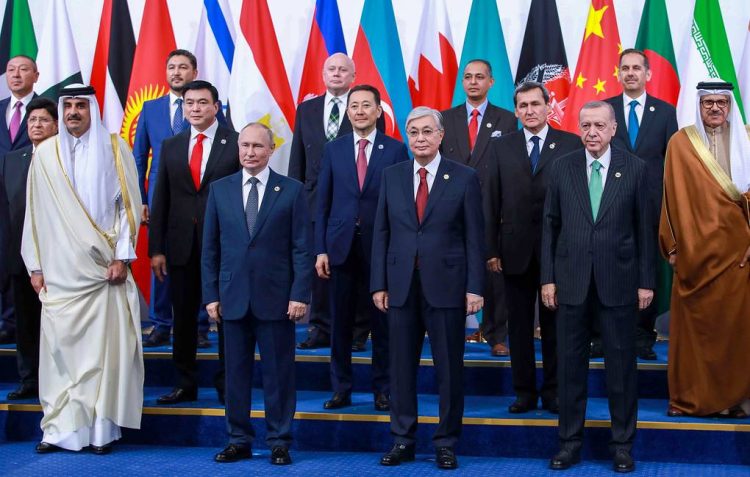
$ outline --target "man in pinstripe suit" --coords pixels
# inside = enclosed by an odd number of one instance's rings
[[[541,280],[543,304],[551,309],[557,309],[558,371],[560,411],[559,428],[560,450],[550,461],[550,468],[556,470],[566,469],[579,461],[585,417],[589,346],[593,321],[597,321],[601,331],[605,358],[607,390],[611,415],[612,438],[610,446],[614,456],[614,471],[631,472],[635,467],[630,454],[637,420],[636,343],[637,311],[648,306],[653,299],[655,250],[652,232],[653,214],[649,213],[645,162],[624,150],[609,145],[617,127],[614,110],[608,103],[595,101],[582,106],[579,117],[579,127],[585,148],[562,157],[556,162],[546,199],[543,221]]]

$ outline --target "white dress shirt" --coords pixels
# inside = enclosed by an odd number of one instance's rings
[[[431,191],[439,166],[441,159],[439,151],[435,158],[428,164],[424,166],[427,171],[426,178],[428,189],[428,193]],[[417,191],[420,183],[419,169],[423,167],[415,160],[413,161],[413,169],[414,173],[413,177],[414,189],[414,198],[416,202]]]
[[[188,156],[188,164],[189,164],[193,149],[197,142],[197,138],[198,134],[203,134],[205,137],[202,142],[203,150],[203,154],[201,164],[200,175],[201,181],[202,181],[215,136],[218,126],[218,122],[215,118],[214,121],[205,131],[200,132],[191,125],[191,129]]]
[[[14,112],[16,103],[20,102],[22,104],[20,113],[21,115],[21,120],[22,122],[26,114],[26,107],[33,98],[34,93],[33,91],[25,96],[19,99],[12,95],[11,94],[10,99],[6,113],[6,124],[9,129],[10,123]]]
[[[171,127],[177,107],[177,103],[176,103],[178,99],[182,99],[182,96],[178,96],[170,91],[169,94],[169,109],[170,113],[169,120],[170,127]],[[185,118],[184,109],[184,102],[183,105],[183,118]]]
[[[375,137],[377,133],[377,129],[373,129],[373,131],[367,136],[363,138],[355,133],[353,134],[354,140],[354,148],[355,166],[356,164],[357,158],[359,151],[359,142],[361,139],[365,139],[369,142],[365,148],[365,155],[368,166],[371,155]]]
[[[339,116],[338,127],[340,128],[344,117],[346,114],[347,103],[348,95],[348,91],[340,96],[335,96],[326,90],[324,106],[323,125],[324,131],[326,131],[331,111],[333,108],[333,103],[331,100],[334,98],[338,98],[339,102]]]
[[[635,108],[639,126],[642,124],[642,120],[643,116],[647,93],[645,91],[642,95],[637,98],[630,98],[627,94],[623,93],[624,114],[625,118],[626,128],[629,128],[630,107],[630,103],[634,100],[639,101]]]
[[[525,136],[526,142],[527,153],[530,157],[531,152],[533,148],[534,144],[531,140],[534,135],[540,138],[539,144],[540,156],[543,149],[549,129],[548,123],[544,127],[538,134],[534,134],[525,128],[523,130]]]
[[[247,201],[251,186],[249,180],[252,177],[256,177],[259,181],[256,185],[258,193],[258,210],[260,210],[265,191],[270,175],[270,170],[267,165],[261,172],[254,176],[245,169],[242,169],[242,183],[243,211],[246,207]]]
[[[612,147],[608,146],[607,150],[601,157],[597,159],[592,156],[587,150],[585,150],[586,162],[586,169],[588,181],[590,181],[592,172],[592,165],[594,160],[598,160],[602,165],[600,169],[601,176],[602,180],[602,191],[606,185],[607,175],[609,170],[611,159],[611,148]]]

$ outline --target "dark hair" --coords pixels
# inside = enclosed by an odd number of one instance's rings
[[[37,70],[37,64],[34,58],[24,54],[17,54],[12,57],[8,59],[8,62],[13,59],[18,58],[24,58],[28,60],[32,63],[34,71],[35,73]],[[7,62],[6,64],[6,69],[7,67]]]
[[[626,55],[631,54],[635,54],[640,55],[643,59],[643,63],[646,70],[650,70],[650,66],[649,59],[643,51],[633,48],[624,49],[619,56],[618,64],[618,68],[622,63],[622,58]]]
[[[465,66],[464,69],[470,64],[473,63],[479,63],[483,64],[487,67],[489,76],[493,77],[492,69],[491,65],[488,60],[477,58],[468,61]]]
[[[193,69],[197,69],[197,59],[194,54],[187,50],[183,49],[175,49],[168,54],[166,61],[167,64],[172,57],[177,56],[184,56],[188,58],[193,68]]]
[[[212,96],[213,102],[216,103],[219,101],[217,89],[209,82],[204,80],[196,80],[186,84],[183,88],[182,91],[183,98],[187,91],[194,90],[209,90]]]
[[[534,81],[527,81],[517,86],[514,92],[513,101],[514,99],[514,105],[517,105],[517,98],[518,94],[527,92],[535,89],[539,89],[542,93],[545,104],[549,104],[550,97],[548,92],[546,88],[542,83]]]
[[[348,105],[349,99],[354,92],[361,91],[366,91],[371,92],[374,96],[376,105],[380,106],[381,102],[381,98],[379,90],[375,87],[371,85],[367,84],[362,84],[353,87],[349,92],[347,98],[347,103]]]
[[[58,121],[58,112],[57,103],[48,98],[39,96],[30,101],[26,108],[26,112],[27,118],[32,111],[42,109],[46,110],[55,121]]]

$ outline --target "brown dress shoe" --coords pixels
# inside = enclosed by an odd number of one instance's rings
[[[509,351],[506,345],[501,343],[498,343],[492,347],[491,354],[493,356],[509,356]]]
[[[486,340],[479,329],[473,333],[467,336],[466,336],[465,340],[466,342],[475,343],[486,343]]]

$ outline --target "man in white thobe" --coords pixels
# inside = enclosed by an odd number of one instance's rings
[[[29,170],[26,211],[22,244],[22,255],[42,305],[39,375],[39,395],[44,415],[41,424],[44,434],[35,451],[43,453],[64,449],[76,451],[89,446],[95,454],[107,454],[111,449],[111,443],[121,437],[120,427],[139,428],[142,410],[144,373],[140,332],[140,311],[137,289],[128,265],[134,258],[138,227],[136,222],[141,206],[135,164],[130,148],[116,135],[110,135],[101,123],[94,88],[78,84],[63,88],[59,101],[60,133],[39,144]]]

